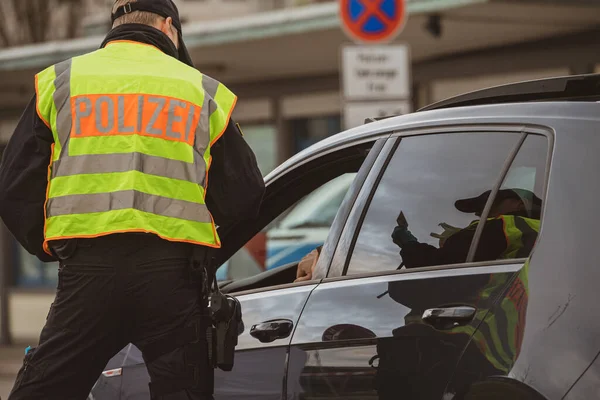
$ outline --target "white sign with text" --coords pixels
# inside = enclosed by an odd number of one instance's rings
[[[410,60],[409,47],[405,45],[385,45],[383,46],[342,46],[342,55],[343,96],[346,101],[361,100],[409,99],[411,94]]]

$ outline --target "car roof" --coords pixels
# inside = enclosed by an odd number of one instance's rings
[[[483,89],[449,98],[432,104],[418,111],[425,111],[437,109],[488,104],[513,103],[548,101],[600,101],[600,74],[587,74],[583,75],[574,75],[541,79],[508,84]]]
[[[396,132],[418,129],[474,123],[475,118],[477,123],[524,123],[545,125],[543,120],[567,118],[591,119],[600,122],[600,113],[598,109],[600,98],[600,74],[590,74],[546,79],[510,84],[482,90],[454,97],[431,105],[413,113],[379,119],[326,138],[293,156],[270,173],[264,178],[267,184],[286,172],[312,159],[338,149],[374,140]]]

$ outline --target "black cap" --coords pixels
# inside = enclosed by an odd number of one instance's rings
[[[114,24],[114,21],[122,16],[135,11],[143,11],[153,13],[161,16],[165,18],[171,17],[173,21],[173,25],[177,29],[179,38],[179,60],[193,67],[193,63],[185,45],[183,41],[182,32],[182,26],[177,6],[175,4],[172,0],[138,0],[135,2],[128,3],[118,8],[111,16],[111,20]]]
[[[531,191],[523,189],[514,188],[512,189],[507,189],[499,190],[494,201],[496,204],[500,201],[511,198],[513,198],[521,200],[525,206],[526,211],[532,216],[538,215],[541,209],[542,201]],[[490,189],[476,197],[458,200],[455,202],[455,206],[459,211],[467,213],[476,213],[480,214],[483,210],[491,192]]]

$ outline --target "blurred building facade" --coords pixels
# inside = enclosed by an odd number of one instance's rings
[[[340,46],[349,42],[338,25],[337,2],[310,0],[178,0],[178,4],[183,19],[186,42],[196,65],[201,71],[226,83],[240,98],[234,117],[242,126],[247,140],[256,152],[261,169],[265,175],[282,161],[314,143],[341,130],[342,106],[340,92],[339,62]],[[561,75],[600,72],[600,53],[596,50],[600,37],[600,5],[593,0],[409,0],[409,20],[404,31],[396,41],[410,44],[412,61],[413,109],[460,93],[509,82]],[[33,75],[47,66],[67,58],[96,49],[109,27],[109,13],[113,0],[89,0],[79,39],[0,50],[0,150],[9,139],[20,114],[33,93]],[[43,324],[56,282],[56,266],[41,264],[5,235],[3,248],[10,248],[11,254],[4,266],[10,270],[11,302],[11,322],[13,331],[35,336]],[[37,309],[24,316],[23,307]]]

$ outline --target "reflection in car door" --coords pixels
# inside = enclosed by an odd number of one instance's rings
[[[215,376],[214,396],[216,400],[237,399],[281,399],[288,347],[291,339],[291,332],[296,323],[310,292],[316,285],[306,285],[270,290],[265,290],[236,296],[241,304],[243,315],[243,331],[238,337],[238,343],[235,354],[235,363],[232,371],[226,372],[216,369]]]
[[[325,282],[314,290],[306,306],[293,337],[288,380],[288,398],[329,398],[333,397],[387,399],[440,399],[453,370],[477,325],[481,315],[485,315],[489,308],[490,282],[505,282],[522,264],[461,268],[432,271],[398,273],[382,276]],[[477,367],[485,367],[487,363],[483,357]],[[299,371],[296,376],[291,376],[291,370]],[[480,315],[473,319],[475,311]]]

